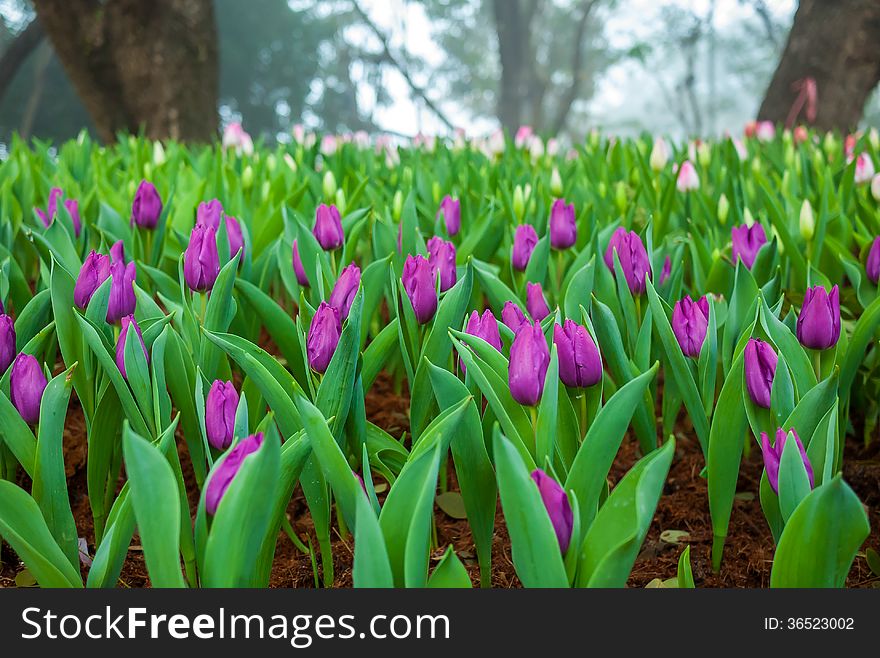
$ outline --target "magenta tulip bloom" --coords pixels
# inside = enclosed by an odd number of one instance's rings
[[[675,303],[672,316],[672,329],[685,356],[698,358],[707,333],[709,310],[708,299],[704,296],[695,302],[687,296]]]
[[[293,240],[292,252],[293,268],[298,284],[303,287],[309,287],[309,281],[307,276],[301,259],[298,251],[297,240]]]
[[[533,320],[540,322],[550,314],[550,309],[545,299],[541,285],[537,283],[528,282],[527,285],[527,296],[526,307]]]
[[[43,393],[48,383],[42,367],[34,356],[25,353],[21,353],[15,358],[10,375],[10,395],[11,401],[25,422],[31,425],[35,425],[39,422],[40,414],[40,405]]]
[[[536,469],[530,475],[537,486],[558,540],[561,552],[565,553],[569,546],[573,530],[573,514],[566,493],[558,483],[541,469]]]
[[[122,318],[122,327],[116,345],[116,363],[123,377],[127,379],[127,375],[124,358],[127,335],[129,328],[133,326],[147,362],[149,364],[149,354],[146,348],[141,330],[133,315],[128,315]]]
[[[666,255],[661,272],[659,280],[659,284],[662,285],[670,278],[671,274],[671,261],[670,256]]]
[[[136,298],[133,286],[136,276],[136,266],[134,260],[126,265],[121,262],[111,263],[110,268],[111,284],[106,319],[108,323],[114,324],[119,321],[125,316],[132,315],[136,307]]]
[[[506,301],[502,310],[502,322],[515,333],[526,319],[525,315],[519,306],[514,301]]]
[[[111,267],[110,258],[93,250],[87,256],[78,276],[74,289],[74,302],[77,307],[84,310],[98,288],[110,275]]]
[[[551,208],[549,223],[550,240],[552,248],[560,250],[566,249],[574,245],[577,239],[577,230],[574,204],[566,204],[565,199],[556,199]]]
[[[834,285],[829,295],[822,285],[807,289],[796,326],[797,339],[806,347],[818,350],[824,350],[834,346],[839,339],[841,330],[839,296],[838,286]]]
[[[866,273],[869,280],[876,285],[880,279],[880,237],[877,237],[873,242],[868,254],[866,266]]]
[[[244,246],[243,234],[240,224],[236,218],[230,215],[225,215],[225,221],[229,246],[229,256],[231,260]],[[245,256],[242,251],[242,258]]]
[[[454,286],[457,278],[456,267],[456,249],[452,242],[442,240],[439,236],[434,236],[427,241],[427,248],[429,255],[429,260],[434,266],[440,274],[440,291],[443,292]]]
[[[239,402],[239,396],[233,384],[229,381],[215,380],[210,389],[205,402],[205,423],[207,438],[210,445],[219,450],[224,450],[230,446],[234,437],[234,429],[236,413]]]
[[[137,189],[132,203],[131,216],[130,221],[131,225],[150,230],[155,229],[161,215],[163,204],[160,196],[155,186],[150,181],[142,180]]]
[[[335,205],[328,206],[322,203],[318,207],[316,211],[316,218],[313,233],[321,247],[326,251],[332,251],[341,247],[344,242],[344,234],[341,222],[341,217],[339,211]]]
[[[16,356],[16,334],[12,318],[8,315],[4,313],[0,315],[0,376],[2,376],[13,362]]]
[[[351,306],[358,291],[361,279],[361,270],[355,263],[351,263],[342,270],[335,284],[329,300],[329,305],[338,310],[341,321],[347,320]]]
[[[732,256],[735,265],[738,258],[742,261],[745,266],[750,270],[753,265],[758,252],[763,245],[767,243],[766,234],[761,224],[756,222],[750,228],[747,225],[735,226],[731,229],[732,243]]]
[[[219,226],[220,220],[223,214],[223,210],[222,203],[217,199],[213,199],[207,202],[201,202],[197,208],[196,219],[196,225],[201,224],[212,228],[216,231],[219,230]]]
[[[82,225],[79,213],[78,202],[76,199],[65,199],[63,203],[72,221],[75,236],[78,238],[81,232]]]
[[[526,321],[519,328],[510,349],[509,374],[509,385],[512,397],[522,405],[533,406],[540,401],[543,391],[546,373],[551,356],[539,322],[533,323]]]
[[[567,318],[561,327],[558,323],[554,327],[554,342],[557,347],[560,379],[567,386],[574,388],[584,388],[593,386],[602,380],[602,360],[598,349],[586,327],[580,325]]]
[[[633,231],[628,231],[623,227],[619,227],[613,233],[604,255],[604,260],[606,265],[613,274],[615,272],[614,265],[613,252],[617,251],[619,261],[628,286],[631,292],[636,295],[644,294],[646,287],[646,280],[652,277],[652,268],[646,249],[639,236]]]
[[[122,240],[120,240],[113,244],[110,249],[110,264],[118,262],[125,263],[125,255],[124,244]]]
[[[814,487],[814,473],[804,447],[796,431],[792,427],[787,433],[781,428],[777,428],[774,446],[770,445],[769,438],[766,432],[761,432],[762,455],[769,483],[773,491],[778,494],[778,480],[780,463],[786,441],[790,437],[794,439],[797,445],[807,473],[811,489]]]
[[[214,515],[222,499],[247,457],[258,450],[263,442],[265,435],[261,432],[241,440],[215,467],[211,472],[205,490],[205,508],[208,514]]]
[[[312,319],[307,338],[306,350],[310,367],[318,373],[324,373],[329,365],[339,341],[341,333],[341,324],[338,310],[325,302],[321,302]]]
[[[517,227],[515,231],[511,258],[514,269],[518,271],[525,271],[526,268],[539,239],[533,226],[529,224],[524,224]]]
[[[184,256],[184,277],[189,288],[196,292],[206,292],[212,288],[220,271],[219,258],[216,240],[216,232],[214,228],[200,223],[193,228],[190,238],[190,242],[186,249]]]
[[[458,199],[454,199],[447,194],[442,200],[436,214],[438,218],[442,213],[447,233],[450,237],[459,233],[461,225],[461,217],[460,202]]]
[[[431,320],[437,310],[438,302],[436,283],[437,272],[433,264],[421,255],[409,255],[405,261],[402,276],[403,287],[409,299],[418,322],[424,324]]]
[[[755,338],[751,338],[746,345],[744,353],[744,372],[747,390],[752,401],[758,406],[769,409],[771,405],[771,396],[772,386],[778,362],[778,356],[770,344]]]
[[[467,323],[465,331],[467,334],[479,337],[491,345],[500,352],[502,349],[502,343],[497,320],[490,309],[485,309],[481,317],[477,310],[472,311]]]
[[[52,223],[55,217],[57,210],[58,199],[63,195],[63,190],[57,186],[50,189],[50,190],[47,202],[47,207],[45,211],[40,208],[35,208],[35,210],[45,227],[48,228]]]

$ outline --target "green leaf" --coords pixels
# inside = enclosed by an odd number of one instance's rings
[[[355,546],[353,570],[354,588],[390,588],[394,586],[392,572],[381,528],[370,503],[365,495],[359,495],[357,499],[357,524],[355,530]]]
[[[690,560],[690,546],[687,546],[681,554],[678,564],[677,577],[678,586],[681,590],[686,588],[691,589],[695,588],[692,570]]]
[[[807,472],[795,440],[786,440],[780,462],[778,477],[779,499],[780,510],[784,521],[787,521],[798,505],[810,493],[811,488]]]
[[[443,556],[441,560],[435,568],[430,577],[427,584],[427,588],[471,588],[471,582],[467,571],[455,553],[451,546],[449,546]]]

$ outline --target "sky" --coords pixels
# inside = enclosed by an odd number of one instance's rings
[[[643,127],[651,131],[680,136],[681,128],[672,116],[664,115],[662,104],[656,99],[660,92],[657,77],[670,76],[673,71],[647,70],[631,59],[611,66],[604,72],[589,106],[590,115],[596,126],[623,134],[635,132]],[[662,5],[674,5],[691,9],[701,16],[708,16],[714,3],[713,26],[719,35],[730,29],[743,19],[754,15],[753,8],[738,0],[621,0],[612,11],[606,13],[605,36],[612,47],[624,49],[638,41],[649,41],[655,36]],[[393,47],[424,59],[430,64],[438,61],[440,50],[432,40],[430,24],[420,4],[399,0],[362,0],[362,5],[374,22],[390,36]],[[409,89],[403,77],[395,71],[389,71],[386,85],[394,101],[389,107],[377,109],[376,119],[380,127],[409,135],[420,132],[444,134],[446,130],[439,120],[411,100]],[[757,91],[746,90],[741,94],[735,94],[735,100],[718,109],[715,124],[708,132],[738,129],[755,114],[761,99]],[[496,126],[492,121],[474,119],[465,111],[451,102],[441,106],[450,119],[471,134],[487,133]],[[797,4],[796,0],[766,0],[767,7],[778,20],[790,23]],[[727,62],[716,63],[719,85],[726,85],[733,73],[726,68]],[[706,58],[700,65],[710,65],[710,58]]]

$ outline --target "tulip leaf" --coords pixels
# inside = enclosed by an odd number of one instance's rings
[[[432,589],[443,588],[468,588],[472,587],[470,578],[467,571],[451,546],[449,546],[428,580],[427,587]]]
[[[538,489],[531,477],[527,465],[509,440],[503,436],[496,424],[493,433],[493,452],[496,462],[499,491],[506,524],[510,536],[512,558],[517,575],[524,587],[568,587],[569,583],[559,545],[553,526]]]
[[[840,366],[840,397],[844,402],[848,401],[852,386],[859,368],[863,363],[865,351],[874,338],[877,329],[880,324],[880,296],[866,308],[857,321],[853,330],[845,356]]]
[[[361,374],[364,390],[368,391],[381,371],[392,357],[399,352],[399,318],[392,318],[390,322],[377,334],[363,352],[363,365]]]
[[[222,267],[209,295],[205,312],[203,330],[217,333],[227,331],[236,310],[236,304],[232,294],[241,253],[238,253]],[[199,364],[209,381],[213,381],[216,377],[219,354],[216,347],[210,341],[201,341]],[[225,231],[225,222],[221,222],[221,226]]]
[[[788,520],[798,505],[810,492],[811,488],[809,478],[795,440],[786,440],[780,460],[778,476],[779,500],[780,511],[784,522]]]
[[[5,394],[0,393],[0,437],[29,476],[33,478],[36,449],[36,439],[28,424],[24,421],[16,408]]]
[[[782,429],[788,430],[794,428],[803,441],[809,442],[821,420],[835,404],[837,400],[838,374],[836,370],[831,376],[809,390],[803,395],[797,405],[781,425]],[[804,443],[807,448],[808,443]]]
[[[677,580],[678,588],[683,589],[694,589],[695,587],[690,559],[690,547],[688,544],[682,552],[679,559],[677,573]]]
[[[537,420],[534,433],[535,443],[535,462],[542,465],[554,458],[556,451],[556,436],[559,390],[559,368],[557,346],[553,344],[550,357],[550,362],[546,372],[543,393],[539,404]]]
[[[521,303],[517,295],[498,278],[497,272],[493,270],[493,266],[483,262],[473,259],[472,262],[474,271],[481,286],[489,301],[491,308],[499,315],[506,301],[515,301],[518,305]]]
[[[550,245],[549,232],[537,241],[526,267],[523,286],[525,286],[525,282],[537,283],[543,285],[547,277],[548,261],[550,254]],[[561,295],[561,291],[557,291]]]
[[[365,495],[358,495],[357,500],[357,523],[355,527],[355,542],[354,561],[352,570],[354,587],[359,588],[390,588],[394,586],[392,572],[385,544],[385,539],[375,513]]]
[[[816,376],[809,358],[793,333],[785,324],[780,321],[768,306],[766,300],[762,296],[761,301],[761,325],[780,353],[784,354],[787,363],[793,374],[793,381],[798,391],[799,397],[803,397],[806,392],[814,387],[817,383]]]
[[[590,310],[596,262],[594,255],[589,262],[578,270],[571,279],[564,296],[564,312],[566,318],[576,320],[581,317],[580,306],[584,307],[588,311]]]
[[[827,588],[832,587],[843,587],[856,553],[869,534],[870,526],[865,510],[855,494],[839,475],[813,490],[797,507],[786,524],[779,541],[774,558],[770,581],[771,587]]]

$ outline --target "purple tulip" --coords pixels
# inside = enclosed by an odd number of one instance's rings
[[[540,322],[551,313],[543,293],[540,283],[533,283],[529,282],[527,285],[527,297],[526,306],[529,313],[533,320]]]
[[[409,255],[405,261],[402,276],[403,287],[409,299],[418,322],[424,324],[431,320],[437,309],[438,301],[436,287],[436,280],[437,274],[435,266],[421,255]]]
[[[506,301],[502,310],[502,321],[515,333],[526,319],[525,315],[519,306],[514,301]]]
[[[342,270],[335,284],[329,299],[329,305],[338,310],[341,322],[346,320],[349,314],[350,309],[359,288],[361,279],[361,269],[353,262]]]
[[[598,349],[586,327],[580,325],[567,318],[561,327],[557,323],[554,327],[554,342],[557,347],[560,379],[567,386],[574,388],[584,388],[592,386],[600,382],[602,378],[602,360]]]
[[[791,428],[787,433],[781,428],[777,428],[774,446],[770,445],[769,438],[766,432],[761,432],[762,455],[768,480],[773,491],[778,494],[778,480],[780,463],[786,441],[790,436],[795,440],[805,467],[811,489],[814,487],[814,473],[804,447],[795,429]]]
[[[490,309],[485,309],[481,317],[477,310],[472,311],[466,326],[465,333],[481,338],[500,352],[502,349],[502,343],[498,323],[494,315]]]
[[[43,393],[47,385],[47,379],[40,364],[34,356],[25,353],[21,353],[15,358],[10,375],[10,397],[13,404],[25,422],[31,425],[35,425],[39,422],[40,414],[40,405]]]
[[[229,381],[215,380],[210,389],[205,402],[205,423],[207,438],[211,446],[219,450],[224,450],[230,446],[234,437],[234,429],[236,413],[239,402],[239,396],[233,384]]]
[[[155,186],[150,182],[146,180],[142,180],[137,189],[132,203],[131,216],[130,221],[131,225],[150,230],[155,229],[161,215],[163,204],[160,196]]]
[[[293,241],[292,251],[293,267],[298,284],[303,287],[309,287],[309,281],[307,276],[301,259],[298,251],[297,240]]]
[[[440,274],[440,291],[443,292],[454,286],[457,277],[456,268],[456,249],[452,242],[442,240],[439,236],[434,236],[427,241],[427,248],[429,255],[429,260],[434,266]]]
[[[765,232],[761,224],[756,222],[750,227],[746,225],[735,226],[731,229],[732,245],[732,256],[735,265],[738,257],[742,262],[749,270],[753,265],[759,250],[767,241]]]
[[[647,279],[652,277],[651,263],[646,250],[639,236],[633,231],[628,232],[624,227],[619,227],[613,232],[604,256],[604,261],[611,272],[615,273],[613,254],[615,249],[628,286],[633,294],[639,295],[645,292]]]
[[[841,330],[839,296],[838,286],[834,285],[829,295],[822,285],[807,289],[796,326],[797,337],[801,344],[811,349],[822,350],[830,348],[838,342]]]
[[[120,240],[113,244],[110,249],[110,263],[114,263],[119,262],[125,263],[125,255],[124,244],[122,240]]]
[[[149,364],[149,354],[146,348],[141,330],[133,315],[128,315],[122,318],[122,328],[117,341],[116,348],[116,363],[123,377],[127,379],[127,375],[124,356],[127,333],[130,326],[133,326],[147,362]]]
[[[247,457],[258,450],[263,442],[265,435],[261,432],[250,436],[239,442],[211,472],[205,490],[205,508],[208,514],[215,515],[221,500]]]
[[[876,285],[880,279],[880,237],[876,237],[869,251],[866,266],[866,273],[869,280]]]
[[[63,203],[71,219],[73,225],[75,237],[79,237],[82,227],[78,206],[78,201],[75,199],[65,199]]]
[[[223,213],[222,203],[217,198],[207,202],[201,202],[197,208],[196,219],[196,225],[201,224],[214,229],[215,231],[219,230],[219,223]]]
[[[191,290],[198,292],[206,292],[212,288],[219,273],[220,268],[215,229],[200,223],[193,228],[189,242],[184,255],[184,277]]]
[[[543,502],[549,516],[559,543],[560,549],[563,554],[568,550],[573,530],[573,514],[565,491],[555,480],[540,469],[536,469],[531,473],[531,477],[537,486]]]
[[[771,392],[778,361],[778,356],[770,344],[755,338],[751,338],[746,345],[744,355],[744,371],[747,390],[753,402],[758,406],[769,409],[771,405]]]
[[[691,298],[687,296],[675,303],[672,316],[672,329],[685,356],[692,357],[698,357],[706,337],[709,317],[709,305],[706,296],[701,297],[698,301],[694,302]]]
[[[552,205],[549,222],[549,227],[551,247],[560,250],[566,249],[574,245],[577,239],[577,230],[574,204],[566,204],[565,199],[556,199]]]
[[[98,288],[110,275],[111,267],[110,258],[93,250],[87,256],[78,276],[74,289],[74,301],[77,307],[84,310]]]
[[[56,215],[58,199],[63,195],[63,190],[58,187],[54,187],[50,190],[47,202],[47,207],[46,212],[39,208],[34,209],[47,229],[52,223]]]
[[[512,264],[515,270],[520,271],[525,271],[531,256],[538,242],[538,236],[533,226],[529,224],[522,224],[516,228],[513,244],[512,253]]]
[[[442,200],[436,214],[438,218],[442,213],[447,233],[450,236],[454,236],[460,231],[461,223],[461,217],[460,202],[458,199],[454,199],[447,194]]]
[[[509,373],[509,385],[512,397],[522,405],[533,406],[540,401],[543,391],[545,378],[550,359],[549,349],[539,322],[533,323],[526,321],[518,329],[510,350]]]
[[[338,310],[325,302],[321,302],[312,319],[307,338],[307,354],[310,367],[318,373],[324,373],[329,365],[339,341],[341,330],[341,324]]]
[[[136,276],[136,268],[134,260],[126,265],[121,262],[111,263],[110,268],[111,284],[106,319],[108,323],[114,324],[124,317],[133,314],[136,307],[136,298],[133,286]]]
[[[242,229],[237,219],[230,215],[225,215],[225,221],[227,232],[227,237],[229,245],[229,255],[230,259],[234,257],[244,247],[244,243]],[[242,252],[242,259],[244,256],[243,251]]]
[[[12,318],[8,315],[4,313],[0,315],[0,375],[4,374],[15,359],[16,355],[16,334]]]
[[[659,284],[662,285],[670,278],[671,274],[671,258],[667,255],[665,258],[660,277]]]
[[[316,211],[316,218],[313,230],[313,233],[321,247],[326,251],[331,251],[339,248],[343,245],[344,239],[344,235],[339,211],[335,205],[328,206],[322,203],[318,207]]]

